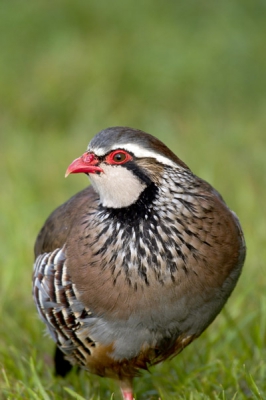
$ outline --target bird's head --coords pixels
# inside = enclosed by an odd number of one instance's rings
[[[188,168],[171,150],[160,141],[153,136],[139,130],[125,127],[112,127],[99,132],[90,142],[87,150],[82,156],[71,163],[66,172],[66,176],[72,173],[78,173],[82,172],[88,175],[94,188],[99,194],[102,205],[109,208],[120,208],[127,207],[136,202],[143,191],[152,184],[159,186],[162,175],[166,167],[170,167],[183,170]]]

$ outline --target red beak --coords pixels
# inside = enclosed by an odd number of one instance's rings
[[[67,169],[65,176],[66,178],[69,174],[74,173],[84,173],[88,174],[92,173],[103,172],[103,171],[99,166],[98,168],[99,161],[95,156],[94,154],[90,153],[84,153],[81,157],[76,159],[71,163]]]

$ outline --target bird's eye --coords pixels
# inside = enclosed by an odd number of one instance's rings
[[[117,153],[113,155],[113,160],[118,163],[123,162],[126,158],[126,154],[121,152]]]
[[[129,161],[132,160],[132,156],[130,154],[123,150],[116,150],[109,154],[106,158],[106,162],[109,164],[124,164],[124,163]]]

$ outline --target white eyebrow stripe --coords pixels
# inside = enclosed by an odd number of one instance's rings
[[[177,164],[168,158],[161,155],[150,150],[143,148],[136,144],[121,144],[121,146],[113,145],[108,151],[114,150],[117,149],[123,149],[132,153],[138,158],[153,158],[155,159],[162,164],[176,167],[178,165]],[[106,153],[106,149],[102,148],[99,148],[99,147],[95,149],[88,147],[88,151],[92,151],[94,152],[96,156],[102,156]]]

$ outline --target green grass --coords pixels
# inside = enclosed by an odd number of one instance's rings
[[[143,129],[160,138],[184,160],[196,174],[206,179],[220,191],[230,207],[238,214],[245,233],[248,251],[244,270],[239,282],[225,309],[205,333],[176,358],[153,368],[135,383],[136,399],[184,399],[188,400],[211,399],[266,399],[266,276],[265,272],[266,250],[265,200],[266,196],[266,109],[265,2],[244,0],[164,2],[158,0],[105,2],[101,0],[81,1],[2,0],[0,7],[0,152],[1,212],[0,219],[0,399],[119,399],[119,392],[114,382],[74,371],[64,380],[53,377],[52,364],[53,343],[44,333],[44,326],[38,318],[31,296],[31,278],[34,240],[45,219],[53,209],[87,184],[85,176],[71,176],[65,181],[64,173],[69,163],[83,152],[93,135],[107,126],[125,125]]]

